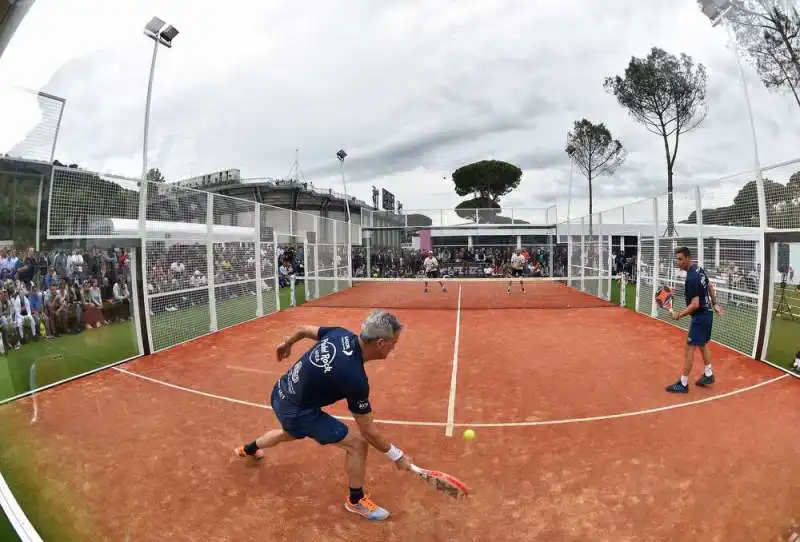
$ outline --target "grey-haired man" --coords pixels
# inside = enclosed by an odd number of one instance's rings
[[[358,335],[340,327],[302,326],[276,348],[277,359],[282,361],[291,354],[292,345],[304,338],[317,341],[276,383],[272,391],[271,404],[282,429],[271,430],[248,444],[235,448],[237,456],[262,458],[264,449],[273,447],[281,443],[309,437],[324,445],[333,444],[345,450],[347,455],[346,466],[350,492],[344,508],[371,520],[383,520],[389,517],[389,512],[375,504],[363,491],[368,447],[371,445],[386,455],[402,470],[410,470],[411,460],[381,435],[374,423],[369,397],[369,383],[363,365],[367,361],[386,359],[397,344],[403,326],[393,314],[383,311],[373,311],[364,322]],[[348,426],[325,412],[321,408],[345,399],[359,429],[359,433],[350,432]]]

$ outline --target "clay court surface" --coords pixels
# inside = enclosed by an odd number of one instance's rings
[[[67,511],[71,539],[250,541],[376,540],[400,541],[503,540],[560,541],[783,541],[794,519],[800,519],[800,425],[798,421],[800,381],[720,346],[712,348],[718,383],[712,390],[691,386],[689,395],[672,396],[663,391],[679,374],[685,332],[625,309],[601,305],[567,310],[502,308],[481,310],[464,299],[464,309],[396,310],[407,329],[390,360],[368,364],[375,413],[385,434],[420,465],[447,471],[466,481],[472,493],[464,503],[448,500],[371,449],[366,490],[393,515],[386,523],[372,523],[347,513],[342,505],[346,495],[343,452],[304,440],[270,450],[262,463],[236,458],[231,449],[278,425],[265,405],[274,381],[291,363],[274,361],[274,348],[297,324],[340,325],[356,331],[369,309],[337,307],[335,295],[200,339],[37,394],[38,420],[31,425],[32,400],[20,400],[0,409],[3,434],[13,437],[12,454],[25,455],[38,480],[48,479],[44,502]],[[455,331],[460,317],[453,437],[446,436],[453,370]],[[478,432],[474,442],[460,438],[467,426]],[[347,417],[345,405],[335,405],[330,412]],[[691,383],[701,374],[699,359]]]

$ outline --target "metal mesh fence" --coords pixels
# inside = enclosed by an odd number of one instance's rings
[[[65,104],[65,99],[44,93],[19,88],[3,87],[0,91],[0,116],[3,120],[3,129],[0,135],[0,154],[14,158],[48,163],[52,162]]]

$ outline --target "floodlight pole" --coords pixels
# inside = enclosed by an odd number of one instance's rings
[[[148,145],[151,103],[153,82],[159,44],[158,39],[153,39],[154,44],[150,69],[146,99],[143,140],[143,160],[141,176],[142,180],[146,179],[148,168]]]

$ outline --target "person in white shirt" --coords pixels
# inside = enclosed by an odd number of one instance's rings
[[[511,260],[511,277],[519,277],[519,281],[522,293],[525,293],[525,287],[522,278],[524,274],[524,268],[526,264],[526,261],[521,249],[516,249],[512,255]],[[510,279],[507,286],[507,294],[511,294],[512,282]]]
[[[36,327],[36,323],[33,317],[28,297],[17,292],[11,297],[13,308],[13,317],[14,323],[19,333],[20,342],[24,337],[23,327],[24,323],[28,323],[31,331],[33,339],[37,337]]]
[[[434,279],[440,277],[439,270],[439,265],[438,261],[434,256],[432,252],[428,252],[427,256],[423,262],[423,266],[425,273],[427,279]],[[446,292],[447,290],[443,282],[438,280],[442,292]],[[424,285],[424,292],[428,293],[428,280],[425,280]]]

